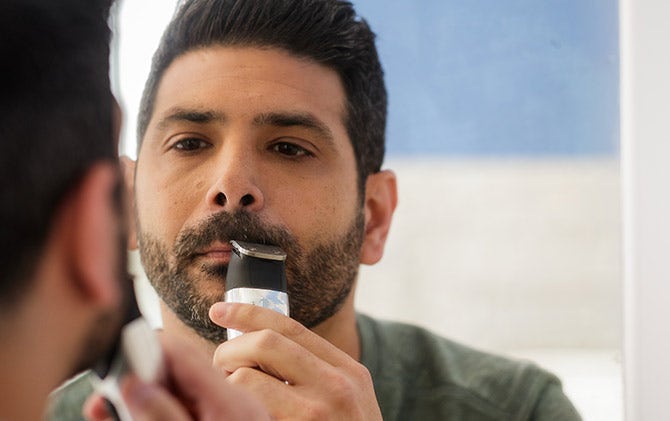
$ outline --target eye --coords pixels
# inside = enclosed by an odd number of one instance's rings
[[[210,146],[210,144],[201,139],[195,138],[184,138],[174,143],[172,147],[177,150],[186,152],[193,151],[206,148]]]
[[[302,147],[292,143],[284,142],[280,142],[272,145],[272,150],[288,157],[314,156],[311,152]]]

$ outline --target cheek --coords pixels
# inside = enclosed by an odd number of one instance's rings
[[[197,193],[194,188],[187,188],[188,183],[165,180],[155,180],[148,177],[144,178],[138,173],[136,188],[136,199],[138,216],[141,229],[152,234],[164,239],[173,240],[192,212],[193,207],[198,201],[196,197]]]
[[[315,186],[307,187],[286,194],[281,216],[284,222],[292,233],[306,246],[323,243],[325,239],[331,239],[340,235],[349,228],[357,211],[358,205],[356,188],[351,189],[346,187],[347,183],[322,183]]]

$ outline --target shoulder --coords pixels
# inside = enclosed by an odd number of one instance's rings
[[[393,399],[399,399],[407,403],[389,410],[411,418],[419,416],[425,419],[438,419],[442,416],[458,416],[470,419],[534,419],[576,420],[580,418],[562,391],[560,382],[556,376],[530,362],[515,360],[485,352],[460,344],[416,326],[400,323],[375,320],[359,314],[358,323],[362,346],[362,362],[370,370],[379,394],[394,395]]]
[[[91,381],[92,372],[84,372],[74,377],[66,382],[52,393],[49,398],[49,403],[45,420],[50,421],[69,421],[84,420],[82,409],[84,404],[87,399],[93,392],[93,387]]]

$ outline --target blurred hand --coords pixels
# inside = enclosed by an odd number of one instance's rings
[[[257,399],[247,392],[227,382],[224,375],[211,367],[206,356],[189,346],[165,335],[160,338],[164,353],[167,384],[146,384],[134,376],[124,379],[121,389],[123,397],[134,420],[138,421],[169,420],[177,421],[188,420],[271,420],[267,411]],[[104,400],[100,395],[94,395],[85,403],[84,414],[86,418],[92,421],[112,420]]]
[[[347,354],[294,320],[275,311],[247,304],[217,303],[210,310],[210,317],[217,325],[242,331],[243,335],[220,345],[215,352],[214,365],[230,374],[227,381],[243,386],[261,399],[275,420],[331,420],[382,420],[369,371]]]

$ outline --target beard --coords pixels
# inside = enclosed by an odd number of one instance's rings
[[[100,313],[95,321],[88,330],[83,339],[83,343],[82,350],[79,357],[75,363],[74,369],[70,370],[70,376],[74,375],[85,370],[93,369],[100,373],[104,373],[110,368],[120,337],[122,325],[118,312],[108,311]]]
[[[195,261],[198,252],[216,241],[226,244],[231,240],[236,240],[278,246],[286,252],[286,271],[291,317],[310,329],[331,317],[340,309],[350,293],[357,277],[364,230],[364,217],[361,209],[343,235],[316,245],[309,250],[304,250],[295,238],[283,227],[263,223],[257,215],[242,211],[234,213],[222,212],[215,214],[196,226],[181,231],[171,250],[150,234],[140,229],[139,237],[141,258],[148,278],[162,300],[180,320],[205,339],[217,344],[227,340],[226,330],[212,322],[208,315],[210,307],[216,302],[223,301],[227,269],[227,265],[199,264]]]

